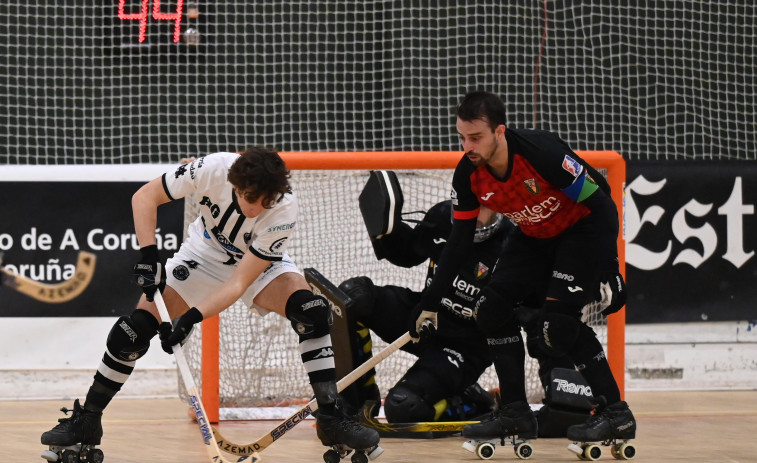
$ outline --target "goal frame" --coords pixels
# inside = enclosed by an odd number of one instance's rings
[[[280,152],[281,156],[290,170],[365,170],[388,169],[394,170],[411,169],[454,169],[463,155],[462,151],[393,151],[391,152]],[[220,367],[219,358],[220,338],[220,319],[217,315],[202,321],[201,352],[201,395],[210,423],[218,423],[220,416]],[[595,168],[607,170],[607,180],[612,190],[612,198],[618,208],[621,225],[624,218],[624,194],[626,175],[626,163],[622,156],[614,151],[576,151],[577,154]],[[607,317],[607,358],[621,394],[621,398],[625,398],[625,305],[621,310]],[[625,277],[625,248],[624,229],[622,225],[617,241],[620,272]]]

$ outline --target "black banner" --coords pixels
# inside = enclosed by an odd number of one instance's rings
[[[659,162],[629,163],[625,196],[625,226],[627,277],[629,297],[627,305],[627,323],[638,323],[747,320],[757,320],[757,220],[754,209],[757,202],[757,163],[742,161],[725,161]]]
[[[7,288],[0,287],[0,317],[118,316],[128,314],[133,310],[142,291],[131,280],[132,267],[140,257],[132,219],[131,197],[144,182],[69,182],[26,181],[21,182],[0,182],[0,251],[4,253],[3,264],[6,268],[35,280],[53,283],[67,279],[73,273],[79,250],[96,253],[97,259],[93,280],[81,295],[70,302],[54,304],[40,302]],[[162,258],[167,258],[177,250],[182,238],[184,200],[179,200],[160,206],[158,217],[158,241]]]

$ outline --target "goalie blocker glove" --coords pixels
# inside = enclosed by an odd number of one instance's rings
[[[188,337],[195,325],[203,320],[203,315],[197,308],[193,307],[173,323],[166,322],[161,323],[159,330],[162,349],[169,354],[173,353],[173,346],[184,342]]]
[[[155,291],[159,289],[162,292],[165,286],[164,266],[160,261],[157,245],[151,245],[140,248],[141,259],[134,267],[134,278],[136,282],[142,289],[148,301],[153,302]]]

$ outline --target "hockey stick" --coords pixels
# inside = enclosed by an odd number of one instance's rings
[[[201,431],[207,452],[212,462],[220,462],[229,463],[247,461],[250,463],[260,462],[260,456],[253,452],[237,459],[232,460],[228,460],[223,457],[212,431],[196,385],[184,354],[183,348],[179,343],[172,347],[181,376],[189,398],[191,407],[195,414],[196,421]],[[160,291],[155,291],[154,300],[158,310],[161,319],[170,323],[171,321],[168,311]]]
[[[361,413],[358,416],[360,424],[378,430],[382,436],[391,437],[392,433],[400,437],[405,437],[405,434],[414,433],[447,433],[460,432],[467,425],[477,423],[480,421],[427,422],[405,423],[386,423],[380,422],[374,418],[372,411],[378,405],[375,401],[370,401],[361,409]]]
[[[67,302],[77,297],[87,288],[94,274],[96,255],[82,250],[78,255],[75,273],[70,279],[62,282],[50,284],[36,281],[23,276],[12,273],[0,265],[0,283],[14,290],[41,302],[52,303],[60,303]]]
[[[255,441],[247,444],[236,444],[223,437],[217,429],[213,428],[218,444],[223,451],[236,455],[249,455],[265,449],[309,415],[316,411],[318,407],[314,398],[307,404],[269,432]],[[337,390],[340,392],[366,373],[376,365],[410,341],[411,337],[409,331],[337,382]]]

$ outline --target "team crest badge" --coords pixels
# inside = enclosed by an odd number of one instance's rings
[[[476,269],[476,278],[480,280],[487,277],[489,273],[489,268],[485,265],[483,263],[479,262]]]
[[[524,185],[525,183],[526,188],[531,194],[535,195],[539,193],[540,191],[540,187],[539,185],[534,178],[530,178],[532,179],[528,179],[524,180]]]

